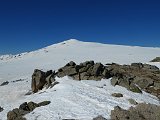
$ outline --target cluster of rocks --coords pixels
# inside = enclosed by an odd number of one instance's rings
[[[160,94],[160,71],[158,67],[152,65],[139,63],[133,63],[130,65],[121,65],[113,63],[104,65],[100,63],[96,63],[93,61],[88,61],[81,63],[78,65],[74,62],[72,61],[68,63],[63,67],[57,70],[57,72],[53,72],[52,70],[45,72],[36,69],[33,74],[32,77],[32,92],[36,92],[46,86],[49,87],[49,86],[57,84],[55,81],[55,76],[60,77],[69,76],[76,80],[98,80],[112,78],[110,83],[114,86],[118,85],[126,88],[131,91],[139,93],[142,93],[141,89],[142,90],[143,90],[154,95],[159,96]]]
[[[44,106],[50,104],[50,101],[45,101],[38,103],[39,104],[32,102],[27,102],[29,103],[26,102],[20,105],[19,108],[16,108],[11,111],[10,110],[7,114],[7,120],[26,120],[26,118],[22,117],[25,115],[31,112],[37,107]]]
[[[157,57],[152,60],[150,61],[153,62],[160,62],[160,57]]]
[[[94,63],[94,61],[87,61],[83,63],[81,63],[78,65],[76,65],[76,63],[72,61],[68,63],[63,67],[59,69],[58,68],[57,76],[59,77],[63,77],[67,75],[67,76],[71,76],[72,77],[76,80],[101,80],[103,78],[108,78],[111,76],[107,76],[110,74],[106,72],[108,72],[104,65],[100,63]]]
[[[123,65],[113,64],[108,66],[108,70],[109,70],[112,77],[111,82],[111,83],[113,86],[118,85],[122,86],[126,88],[131,91],[141,93],[141,90],[143,90],[156,96],[159,96],[160,94],[160,71],[158,67],[152,65],[139,63],[133,63],[130,65]]]
[[[141,103],[139,104],[135,107],[131,107],[127,110],[125,110],[121,108],[118,106],[115,107],[114,110],[111,111],[111,120],[160,120],[160,106],[155,105],[151,104]]]
[[[55,72],[52,72],[54,71],[50,70],[46,72],[40,71],[42,70],[35,69],[33,74],[32,77],[32,83],[31,88],[32,86],[32,92],[34,92],[34,93],[43,88],[53,86],[58,83],[55,80],[56,75],[58,77],[60,77],[69,76],[76,80],[101,80],[103,78],[109,78],[106,70],[105,69],[104,65],[103,65],[100,63],[94,63],[94,61],[87,61],[83,63],[79,64],[81,65],[77,65],[72,61],[68,63],[63,67],[57,70],[59,71]]]

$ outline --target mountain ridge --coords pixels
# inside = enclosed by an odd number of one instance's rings
[[[125,45],[121,44],[110,44],[106,43],[94,42],[88,41],[90,42],[86,41],[82,41],[77,39],[67,39],[69,40],[64,40],[64,41],[52,44],[42,48],[36,50],[30,51],[22,52],[18,54],[2,54],[0,55],[0,59],[5,58],[7,58],[20,55],[22,54],[26,54],[27,53],[39,51],[39,50],[44,49],[50,47],[52,47],[56,45],[70,44],[79,43],[89,43],[103,45],[113,46],[117,47],[115,46],[129,47],[134,47],[147,48],[156,49],[160,49],[160,47],[152,47],[138,46]]]

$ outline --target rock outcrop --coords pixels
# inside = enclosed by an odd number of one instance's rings
[[[74,62],[72,61],[68,63],[63,67],[59,68],[57,72],[52,72],[52,70],[45,72],[36,69],[34,72],[32,76],[32,92],[36,92],[44,87],[48,87],[52,85],[54,85],[55,79],[54,79],[56,76],[59,77],[69,76],[76,80],[98,80],[111,78],[111,84],[114,86],[118,85],[124,87],[133,92],[142,93],[142,89],[143,90],[156,96],[160,96],[160,72],[159,68],[153,65],[138,63],[133,63],[130,65],[120,65],[115,63],[109,64],[104,65],[100,63],[96,63],[93,61],[88,61],[81,63],[78,65]]]
[[[111,111],[111,119],[116,120],[160,120],[160,106],[155,105],[151,104],[142,103],[140,104],[139,104],[135,107],[131,107],[127,110],[125,110],[121,108],[118,106],[115,107],[114,110]]]
[[[7,114],[7,120],[26,120],[23,116],[29,113],[35,109],[35,108],[43,106],[50,104],[50,101],[45,101],[38,103],[39,104],[32,102],[27,102],[29,103],[25,102],[23,103],[18,107],[20,108],[16,108],[11,111],[10,110]]]
[[[32,92],[34,92],[34,93],[38,91],[39,90],[40,90],[44,87],[50,87],[52,83],[56,82],[55,81],[54,77],[55,79],[55,72],[52,72],[52,70],[46,72],[40,71],[42,70],[35,69],[33,74],[32,77],[32,85],[31,83]]]
[[[152,60],[150,61],[153,62],[160,62],[160,57],[157,57]]]
[[[159,87],[160,81],[160,71],[158,67],[152,65],[139,63],[133,63],[130,65],[119,65],[115,64],[111,65],[108,66],[108,70],[109,70],[111,75],[112,75],[111,83],[113,86],[118,85],[122,86],[134,92],[141,93],[141,90],[143,90],[154,95],[159,96],[160,94],[160,85]]]

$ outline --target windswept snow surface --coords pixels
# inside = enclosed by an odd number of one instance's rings
[[[39,50],[27,53],[23,53],[18,55],[12,56],[1,56],[0,65],[0,84],[5,81],[9,81],[9,84],[5,86],[0,86],[0,106],[4,108],[4,111],[0,112],[0,120],[7,120],[7,112],[12,109],[17,107],[24,102],[28,102],[30,101],[37,102],[41,102],[45,100],[49,100],[52,102],[49,105],[37,108],[32,112],[24,116],[29,120],[52,120],[71,119],[90,120],[98,115],[102,115],[109,120],[110,116],[110,113],[113,108],[118,105],[123,108],[128,109],[131,105],[127,99],[132,98],[139,102],[143,102],[155,104],[160,105],[160,104],[157,98],[147,93],[143,92],[143,94],[134,93],[124,88],[119,86],[113,87],[110,83],[110,79],[106,80],[96,81],[88,80],[90,81],[77,81],[73,80],[67,76],[63,78],[55,78],[59,83],[54,87],[50,89],[44,89],[35,94],[30,95],[26,96],[25,95],[31,88],[31,77],[33,70],[37,68],[45,71],[50,69],[55,70],[63,66],[70,61],[74,61],[78,64],[87,60],[93,60],[96,62],[101,62],[104,64],[113,62],[121,64],[129,64],[133,62],[140,62],[147,63],[154,58],[160,55],[160,48],[135,47],[127,46],[115,45],[111,45],[96,43],[83,42],[72,39],[71,40],[65,41],[61,43],[55,44]],[[120,92],[125,96],[121,98],[111,97],[111,93]],[[148,63],[153,64],[160,67],[159,63]],[[21,80],[21,81],[13,82],[16,80]]]

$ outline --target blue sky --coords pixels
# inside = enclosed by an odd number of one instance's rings
[[[78,39],[82,41],[89,41],[105,43],[114,44],[134,45],[143,46],[149,46],[160,47],[160,2],[157,0],[1,0],[0,3],[0,54],[14,54],[38,49],[54,43],[73,38]]]

